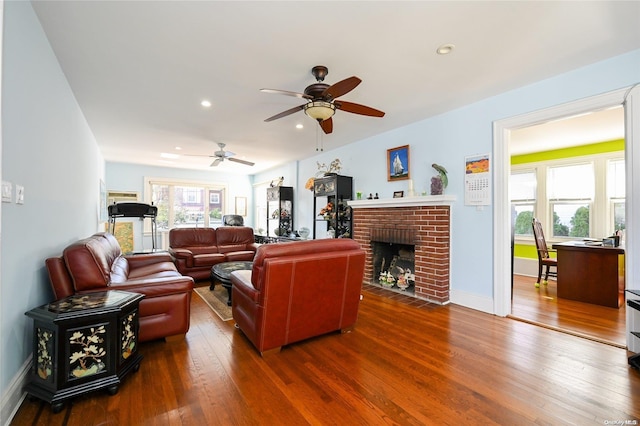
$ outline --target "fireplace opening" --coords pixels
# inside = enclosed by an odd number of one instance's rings
[[[413,245],[384,242],[372,241],[372,264],[373,268],[372,283],[381,285],[383,288],[415,294],[415,246]]]

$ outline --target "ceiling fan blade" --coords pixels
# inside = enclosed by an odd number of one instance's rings
[[[229,161],[236,162],[242,164],[248,165],[249,166],[253,166],[255,163],[249,161],[233,158],[228,158]]]
[[[332,133],[333,128],[333,124],[332,119],[330,116],[329,118],[319,122],[320,127],[321,127],[325,134],[329,134]]]
[[[275,120],[292,114],[301,110],[303,110],[304,106],[305,105],[300,105],[280,113],[264,120],[266,122],[274,121]]]
[[[362,80],[357,77],[353,76],[348,78],[334,84],[330,86],[324,90],[321,96],[326,99],[326,98],[335,99],[349,92],[359,85]]]
[[[209,167],[214,167],[219,165],[223,160],[222,158],[216,158],[216,160],[215,160],[211,163]]]
[[[347,112],[363,115],[370,116],[378,117],[382,117],[386,114],[384,112],[370,107],[355,103],[344,101],[335,101],[334,104],[337,108]]]
[[[214,155],[196,154],[179,154],[183,156],[198,157],[206,157],[211,158],[218,157]]]
[[[312,99],[312,96],[301,93],[283,90],[263,88],[264,89],[260,89],[261,92],[277,94],[279,94],[296,97],[304,99]]]

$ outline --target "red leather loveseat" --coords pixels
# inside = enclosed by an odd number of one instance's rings
[[[46,259],[46,264],[54,294],[57,300],[76,294],[100,291],[119,290],[145,294],[139,305],[140,342],[176,335],[183,335],[188,331],[190,323],[190,302],[194,282],[191,277],[181,275],[177,270],[170,255],[166,253],[158,253],[123,256],[119,244],[113,235],[102,232],[74,243],[65,248],[61,256]]]
[[[279,351],[281,346],[338,330],[347,330],[354,326],[357,318],[364,272],[365,252],[356,241],[349,239],[324,239],[287,243],[262,245],[258,248],[251,271],[235,271],[231,273],[232,289],[232,314],[238,327],[261,353]]]
[[[223,226],[215,229],[211,228],[174,228],[169,231],[169,252],[174,258],[177,269],[181,274],[190,276],[197,280],[210,278],[211,267],[218,263],[234,261],[252,261],[258,246],[255,241],[252,227],[236,226]]]

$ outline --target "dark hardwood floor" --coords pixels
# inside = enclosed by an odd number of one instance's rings
[[[555,281],[549,280],[549,285],[535,288],[535,278],[518,275],[515,275],[512,303],[512,317],[528,321],[543,326],[625,348],[626,344],[626,307],[624,302],[619,309],[562,299],[557,297],[557,286]]]
[[[438,306],[365,285],[358,322],[353,332],[345,334],[335,333],[285,347],[280,353],[261,358],[232,321],[222,322],[197,295],[193,295],[191,328],[184,340],[148,342],[140,346],[144,358],[139,371],[126,377],[117,394],[113,396],[101,391],[75,399],[54,415],[47,404],[26,399],[14,418],[13,425],[388,425],[491,425],[556,425],[560,424],[601,425],[640,419],[640,373],[628,367],[626,350],[519,321],[494,316],[454,305]]]

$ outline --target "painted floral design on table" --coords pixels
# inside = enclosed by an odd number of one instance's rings
[[[37,375],[41,378],[45,380],[51,376],[52,370],[53,332],[45,329],[37,328]]]
[[[134,353],[136,345],[136,336],[134,332],[134,327],[136,315],[136,312],[133,312],[128,315],[122,319],[122,327],[121,346],[122,352],[121,354],[123,359],[127,359]]]
[[[70,350],[81,349],[71,353],[69,364],[70,364],[71,377],[78,378],[96,374],[104,370],[106,366],[102,359],[106,354],[104,338],[99,335],[107,333],[104,325],[99,327],[91,327],[82,331],[75,331],[69,339]],[[85,334],[86,330],[90,333]]]
[[[127,293],[115,291],[106,291],[89,294],[81,294],[70,296],[64,299],[48,304],[48,309],[52,312],[58,312],[63,313],[75,311],[102,307],[117,303],[129,296]]]

